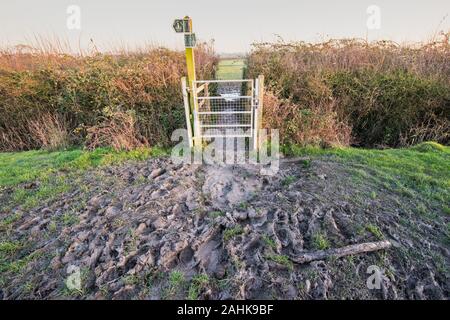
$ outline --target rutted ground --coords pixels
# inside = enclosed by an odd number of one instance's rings
[[[0,297],[4,299],[32,298],[37,299],[71,298],[106,299],[169,299],[180,298],[203,299],[342,299],[425,299],[449,297],[449,253],[447,227],[449,217],[435,208],[427,208],[428,214],[416,214],[416,200],[381,188],[368,180],[363,183],[355,181],[351,167],[323,156],[312,160],[294,159],[282,162],[277,176],[264,176],[253,166],[217,167],[173,164],[168,157],[91,170],[84,173],[74,190],[57,199],[28,210],[15,207],[8,217],[15,217],[2,227],[3,252],[9,253],[0,260],[1,282]],[[302,253],[373,241],[388,239],[393,246],[385,250],[299,264],[293,261]],[[385,271],[380,290],[368,290],[366,268],[374,264]],[[67,288],[65,281],[74,265],[81,269],[81,288],[77,290]],[[3,189],[0,198],[5,200],[9,195]]]

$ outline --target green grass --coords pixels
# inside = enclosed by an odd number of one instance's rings
[[[147,288],[149,289],[153,287],[156,283],[164,278],[165,274],[163,271],[159,270],[160,271],[156,270],[152,269],[153,270],[148,271],[144,277],[144,281]]]
[[[0,257],[1,257],[13,254],[17,251],[22,248],[22,243],[15,241],[16,242],[6,241],[1,241],[0,244]]]
[[[372,224],[368,224],[366,227],[368,231],[372,233],[373,235],[379,239],[382,239],[383,237],[383,235],[381,231],[378,226]]]
[[[12,224],[21,218],[22,214],[18,213],[14,213],[14,214],[9,215],[5,218],[2,220],[0,220],[0,231],[3,231],[11,228]]]
[[[159,156],[167,154],[167,150],[156,148],[143,148],[130,151],[115,151],[110,148],[100,148],[93,151],[89,151],[78,149],[50,152],[41,150],[35,151],[16,152],[0,153],[0,191],[8,187],[15,187],[21,184],[31,183],[36,181],[37,183],[27,188],[14,188],[12,196],[12,204],[20,204],[25,208],[30,208],[39,204],[41,200],[54,198],[63,193],[68,191],[72,186],[68,178],[71,173],[86,169],[105,165],[118,164],[128,160],[144,160],[152,156]],[[0,228],[5,222],[0,222]]]
[[[18,259],[14,258],[16,251],[20,249],[20,244],[18,245],[14,243],[7,243],[0,251],[0,275],[7,272],[18,273],[22,272],[27,266],[31,262],[35,260],[41,256],[43,252],[35,251],[28,255]]]
[[[49,152],[41,150],[18,152],[14,152],[0,153],[0,187],[13,186],[22,183],[40,179],[50,174],[59,170],[63,170],[84,169],[104,165],[119,163],[129,160],[143,160],[153,156],[158,156],[167,154],[166,150],[158,148],[145,148],[128,151],[115,151],[109,148],[99,148],[93,151],[87,151],[79,149],[64,151]]]
[[[446,224],[446,229],[444,243],[449,246],[450,246],[450,222],[449,222],[447,223]]]
[[[244,71],[246,67],[246,63],[244,59],[226,59],[219,61],[218,66],[216,73],[216,79],[225,80],[242,79],[244,75]]]
[[[243,233],[243,228],[239,225],[236,226],[225,230],[223,234],[223,239],[224,241],[228,241],[238,235]]]
[[[193,277],[190,284],[188,292],[188,300],[197,300],[202,289],[208,286],[210,281],[208,275],[204,274],[198,274]]]
[[[327,157],[343,163],[352,168],[355,175],[360,176],[361,181],[379,184],[393,192],[397,192],[404,196],[413,197],[419,195],[430,201],[437,201],[442,204],[442,211],[445,211],[445,204],[450,203],[450,169],[450,147],[440,145],[433,142],[425,142],[413,147],[407,148],[379,150],[375,149],[346,148],[324,149],[312,147],[304,148],[292,146],[282,148],[285,154],[298,156]]]
[[[315,249],[322,250],[328,249],[330,246],[329,240],[326,237],[326,236],[320,233],[318,233],[313,235],[312,242]]]
[[[247,210],[249,205],[247,202],[242,202],[240,203],[239,203],[238,207],[242,210]]]
[[[135,274],[129,274],[125,276],[124,275],[123,280],[124,284],[129,285],[135,285],[139,284],[140,280],[140,278]]]
[[[169,282],[171,286],[178,287],[185,281],[184,275],[181,271],[175,270],[176,271],[172,271],[169,275]]]
[[[274,249],[276,248],[276,244],[274,239],[267,235],[263,235],[261,238],[265,245],[270,248]]]
[[[80,219],[75,214],[71,213],[65,213],[60,217],[61,221],[64,226],[71,226],[79,223]]]
[[[163,291],[163,299],[173,298],[176,294],[181,292],[185,288],[186,280],[184,275],[181,271],[177,270],[173,270],[169,275],[168,280],[168,285]]]
[[[293,268],[293,263],[286,255],[274,254],[270,254],[266,256],[266,258],[275,262],[286,267],[287,268],[292,271],[294,267]]]
[[[214,219],[218,217],[226,215],[223,212],[219,211],[212,211],[208,213],[208,216],[213,219]]]
[[[293,176],[288,176],[283,179],[282,184],[284,186],[288,186],[294,182],[295,182],[296,178]]]

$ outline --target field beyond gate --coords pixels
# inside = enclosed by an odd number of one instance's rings
[[[245,59],[224,59],[219,61],[218,65],[218,69],[216,73],[216,79],[219,80],[243,79],[246,66],[246,62]]]

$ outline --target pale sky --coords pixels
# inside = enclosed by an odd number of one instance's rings
[[[338,1],[312,0],[308,1],[280,0],[234,0],[220,1],[192,0],[188,1],[172,0],[0,0],[0,46],[7,46],[30,43],[35,36],[47,38],[55,37],[70,42],[72,46],[86,48],[91,38],[100,50],[108,50],[118,46],[138,47],[148,44],[162,45],[179,49],[183,48],[183,37],[172,30],[173,19],[189,15],[193,18],[194,30],[198,39],[206,40],[214,39],[217,52],[243,52],[248,51],[252,42],[276,40],[277,34],[286,40],[318,41],[329,38],[358,37],[371,39],[387,39],[399,42],[411,42],[429,40],[438,30],[450,31],[450,0],[342,0]],[[66,23],[68,16],[66,12],[68,5],[78,5],[81,11],[81,30],[68,30]],[[366,23],[369,15],[366,11],[370,5],[376,5],[381,9],[380,30],[368,30]]]

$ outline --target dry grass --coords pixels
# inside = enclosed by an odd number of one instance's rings
[[[129,151],[138,148],[148,146],[148,142],[145,138],[141,136],[136,128],[135,116],[131,113],[120,112],[116,112],[97,125],[95,125],[87,129],[88,133],[85,144],[88,150],[93,150],[99,147],[111,146],[117,150],[124,150]]]
[[[263,128],[275,128],[280,130],[280,139],[282,144],[288,144],[292,143],[296,145],[303,146],[312,145],[324,147],[339,146],[344,146],[350,143],[351,128],[345,123],[338,120],[335,113],[335,101],[319,101],[320,105],[315,105],[308,109],[304,109],[300,106],[291,102],[287,99],[281,99],[269,91],[264,97],[264,111]]]
[[[29,131],[33,139],[38,142],[41,147],[49,151],[64,149],[69,146],[70,142],[66,123],[62,117],[56,114],[54,115],[47,113],[48,114],[43,113],[38,119],[28,121],[28,125]]]

